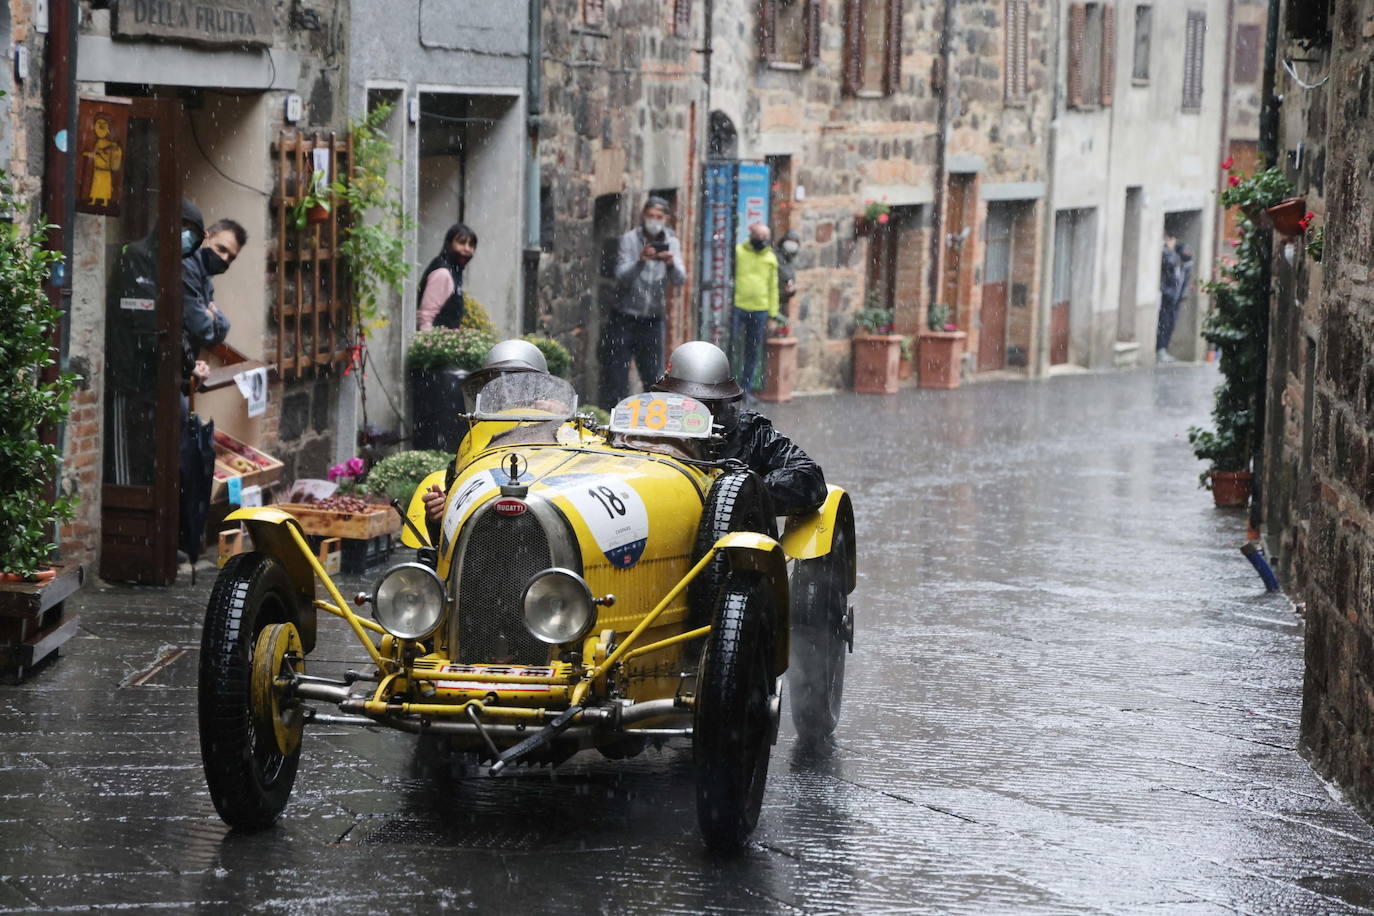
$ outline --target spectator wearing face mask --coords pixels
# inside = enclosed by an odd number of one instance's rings
[[[419,285],[420,295],[417,311],[417,330],[429,330],[435,327],[454,328],[460,327],[466,311],[463,284],[464,272],[476,252],[478,241],[477,233],[466,224],[456,223],[447,230],[441,251],[429,264],[421,276]]]
[[[735,281],[732,340],[737,350],[742,368],[737,377],[748,401],[752,401],[758,388],[763,367],[763,342],[766,333],[772,331],[780,309],[779,270],[778,259],[769,245],[770,229],[762,223],[755,223],[749,227],[749,240],[737,245],[735,255]]]
[[[602,332],[600,351],[601,373],[600,399],[603,406],[610,408],[628,394],[628,372],[630,359],[634,359],[642,385],[647,389],[662,374],[664,321],[668,288],[680,286],[687,279],[679,240],[668,224],[671,213],[668,201],[651,195],[643,207],[641,224],[620,237],[615,275],[615,296]]]
[[[229,219],[221,219],[207,228],[203,245],[183,258],[183,328],[186,346],[197,359],[201,350],[224,342],[231,323],[216,304],[213,278],[225,272],[238,257],[247,240],[247,233],[239,223]]]

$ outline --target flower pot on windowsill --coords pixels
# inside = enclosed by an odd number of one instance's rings
[[[1305,198],[1292,198],[1268,208],[1265,212],[1267,220],[1280,235],[1288,237],[1293,237],[1304,234],[1305,229],[1301,224],[1306,212],[1306,203]]]
[[[306,210],[306,220],[307,224],[318,224],[326,222],[329,218],[330,212],[330,208],[326,205],[318,202]]]
[[[1210,472],[1208,476],[1215,506],[1219,508],[1245,506],[1249,499],[1253,474],[1247,471],[1239,472]]]
[[[902,336],[894,334],[857,334],[852,338],[854,367],[854,392],[864,394],[897,394],[901,343]]]
[[[790,337],[771,337],[766,340],[766,363],[764,385],[758,396],[762,400],[772,402],[784,402],[792,400],[796,374],[797,358],[797,339]]]
[[[952,389],[959,387],[963,345],[967,335],[961,331],[927,331],[919,333],[917,354],[918,364],[918,386],[924,388]]]

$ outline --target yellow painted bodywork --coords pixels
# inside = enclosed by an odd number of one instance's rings
[[[788,518],[782,540],[783,549],[789,559],[800,560],[819,558],[829,554],[835,533],[838,529],[845,531],[849,562],[850,580],[847,584],[847,592],[855,588],[855,542],[852,504],[848,495],[843,489],[832,485],[828,487],[827,496],[821,507],[813,512]]]
[[[613,696],[638,702],[691,695],[695,687],[682,673],[696,666],[684,653],[696,653],[709,627],[686,631],[688,585],[720,551],[732,567],[758,573],[769,584],[776,621],[775,675],[786,670],[789,626],[787,555],[824,555],[836,525],[852,524],[846,495],[834,487],[822,509],[788,529],[789,547],[765,535],[741,532],[725,536],[694,565],[692,558],[703,502],[717,471],[697,468],[668,456],[611,446],[601,437],[571,423],[558,430],[555,442],[501,444],[502,433],[519,427],[517,423],[476,423],[458,452],[456,478],[446,497],[445,511],[473,480],[482,480],[482,494],[446,525],[438,547],[438,573],[454,598],[452,567],[465,524],[506,484],[510,455],[518,453],[529,501],[547,500],[567,521],[581,559],[581,573],[595,597],[615,596],[614,602],[599,607],[596,622],[573,656],[554,646],[543,665],[454,664],[446,622],[424,644],[377,637],[378,626],[354,613],[306,544],[298,526],[287,513],[272,508],[240,509],[228,518],[249,525],[256,547],[280,559],[298,588],[308,584],[313,605],[345,620],[371,657],[381,681],[368,699],[359,699],[352,709],[381,720],[399,715],[427,720],[466,720],[478,715],[483,722],[537,725],[570,705],[603,703]],[[607,556],[584,512],[599,510],[586,498],[586,489],[605,485],[624,497],[631,492],[644,506],[649,525],[641,556],[627,568],[619,567]],[[437,471],[419,485],[408,506],[408,516],[422,531],[426,528],[421,494],[445,475]],[[324,585],[329,601],[313,601],[315,578]]]

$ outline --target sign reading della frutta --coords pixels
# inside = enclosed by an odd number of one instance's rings
[[[266,47],[272,45],[272,23],[269,0],[118,0],[114,7],[113,32],[118,38],[158,39],[220,47]]]

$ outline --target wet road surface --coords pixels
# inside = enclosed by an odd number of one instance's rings
[[[56,664],[22,688],[0,688],[0,912],[108,907],[319,913],[417,910],[621,912],[1347,912],[1374,905],[1374,831],[1329,792],[1296,753],[1301,677],[1301,625],[1285,598],[1267,595],[1240,553],[1244,517],[1210,508],[1183,432],[1206,416],[1216,372],[1202,366],[862,398],[847,393],[801,400],[769,411],[855,496],[860,560],[856,643],[836,746],[813,758],[798,753],[788,722],[774,752],[762,822],[748,850],[732,862],[708,858],[697,840],[689,753],[675,746],[617,764],[583,753],[555,772],[533,769],[502,780],[437,778],[418,765],[408,735],[323,727],[309,730],[294,797],[280,826],[265,835],[231,836],[217,819],[203,785],[195,731],[195,681],[201,617],[209,583],[159,590],[92,585],[79,598],[83,629]],[[312,658],[312,670],[357,663],[335,622],[322,623],[332,634]]]

